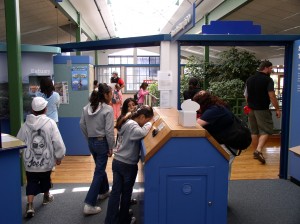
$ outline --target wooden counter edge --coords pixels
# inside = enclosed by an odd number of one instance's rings
[[[296,147],[289,148],[289,150],[299,155],[300,155],[300,145],[298,146],[294,146]]]

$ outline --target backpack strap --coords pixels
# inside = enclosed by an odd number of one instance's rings
[[[234,149],[226,144],[225,143],[226,148],[235,156],[239,156],[240,155],[242,150],[236,149]]]

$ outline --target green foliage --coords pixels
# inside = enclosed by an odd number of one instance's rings
[[[243,97],[244,87],[244,83],[242,80],[238,79],[234,79],[224,82],[223,81],[219,82],[210,82],[209,92],[210,90],[213,94],[218,96],[223,99],[230,98],[239,98]]]
[[[149,92],[157,98],[159,99],[155,102],[151,102],[154,104],[150,106],[157,106],[159,105],[160,91],[158,89],[158,84],[156,81],[155,83],[149,84],[148,88]]]
[[[206,63],[198,58],[194,56],[189,57],[186,67],[185,75],[181,79],[181,87],[180,91],[182,96],[183,91],[188,88],[188,83],[189,77],[196,77],[201,84],[199,88],[205,89],[209,89],[216,95],[223,99],[228,98],[234,98],[243,97],[243,94],[245,82],[251,75],[255,74],[257,68],[258,68],[260,61],[256,58],[254,54],[244,50],[239,50],[233,47],[228,50],[224,51],[219,54],[219,59],[214,63]]]
[[[229,49],[229,50],[221,52],[219,55],[219,59],[217,61],[217,66],[220,73],[220,75],[213,80],[218,81],[225,81],[238,78],[244,82],[248,79],[247,78],[255,73],[260,62],[255,56],[254,54],[244,50],[239,50],[234,47],[233,47]]]
[[[193,77],[197,78],[199,84],[198,85],[199,88],[206,89],[208,84],[207,84],[209,80],[208,77],[214,77],[218,75],[219,74],[217,70],[217,68],[215,64],[211,62],[206,62],[197,57],[193,55],[188,58],[188,62],[185,66],[185,73],[181,78],[180,95],[182,99],[183,97],[183,92],[189,88],[188,83],[190,78]]]

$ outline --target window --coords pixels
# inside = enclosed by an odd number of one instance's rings
[[[159,66],[160,60],[160,56],[137,56],[137,64],[134,65],[134,56],[108,56],[109,65],[105,66],[95,66],[95,78],[101,83],[110,83],[111,74],[113,71],[117,71],[120,77],[125,80],[125,84],[124,93],[133,93],[140,89],[140,84],[146,80],[157,80],[157,73],[160,68]]]

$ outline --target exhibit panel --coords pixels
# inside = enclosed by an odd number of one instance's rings
[[[67,149],[66,155],[90,155],[87,142],[80,129],[79,122],[83,107],[88,103],[91,84],[91,80],[94,76],[92,66],[92,58],[88,56],[55,56],[53,60],[54,62],[54,66],[55,86],[61,97],[61,103],[59,109],[59,129],[60,131]]]
[[[20,149],[27,147],[23,142],[16,138],[10,135],[1,133],[1,137],[0,160],[0,175],[1,177],[0,192],[1,201],[0,206],[1,214],[0,219],[0,223],[22,223],[21,187],[21,178],[20,155]]]
[[[145,138],[142,143],[142,153],[144,164],[144,215],[144,223],[213,223],[226,223],[227,219],[227,208],[229,156],[225,150],[199,125],[195,122],[195,126],[187,128],[183,127],[178,124],[178,111],[175,109],[164,109],[154,108],[155,112],[155,122],[151,131]]]

